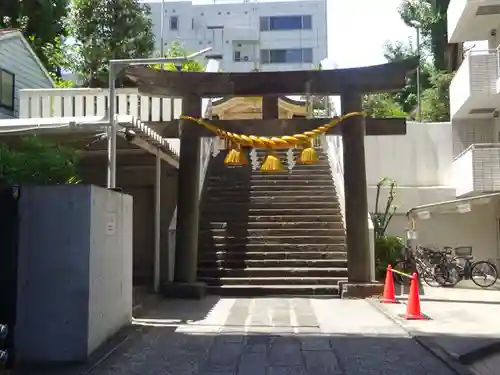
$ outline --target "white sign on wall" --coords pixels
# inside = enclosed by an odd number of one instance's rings
[[[106,215],[106,226],[105,230],[107,235],[114,235],[116,231],[116,213],[109,213],[109,211]]]

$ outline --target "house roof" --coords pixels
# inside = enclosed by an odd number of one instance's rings
[[[0,43],[8,39],[13,38],[19,38],[33,58],[37,63],[44,74],[49,80],[53,86],[55,85],[53,80],[51,76],[43,64],[29,44],[22,33],[22,32],[16,29],[0,29]]]

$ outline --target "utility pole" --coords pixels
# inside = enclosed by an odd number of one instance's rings
[[[421,53],[420,37],[421,27],[421,23],[415,20],[414,20],[409,23],[416,29],[416,43],[417,55],[419,58],[419,63],[417,69],[416,75],[417,83],[417,118],[418,122],[422,122],[421,96],[420,89],[421,91],[420,84],[421,57],[420,55]]]

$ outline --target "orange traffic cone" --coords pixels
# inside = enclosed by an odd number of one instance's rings
[[[381,303],[398,303],[398,302],[395,297],[394,281],[392,269],[392,266],[389,264],[387,268],[383,295],[381,299]]]
[[[420,309],[420,303],[418,287],[418,278],[416,273],[413,273],[411,277],[411,282],[409,295],[407,307],[407,312],[400,316],[406,320],[429,320],[430,318],[422,313]]]

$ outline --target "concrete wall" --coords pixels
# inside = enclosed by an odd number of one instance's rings
[[[18,316],[15,330],[17,359],[21,361],[50,362],[84,361],[95,348],[124,325],[130,323],[132,307],[132,234],[131,230],[132,214],[132,198],[126,195],[87,185],[61,185],[59,186],[22,187],[19,206],[20,230],[18,281]]]
[[[133,271],[134,285],[153,286],[154,260],[154,184],[155,180],[154,165],[129,169],[117,168],[117,186],[122,188],[123,192],[132,196],[134,208],[133,233]],[[161,202],[161,253],[168,254],[168,230],[177,199],[177,171],[162,162],[162,178],[161,183],[162,187]],[[80,168],[80,175],[84,182],[101,186],[106,186],[106,162],[104,158],[97,166],[91,167],[86,165]],[[168,258],[165,254],[162,258],[162,263],[166,263]],[[162,271],[162,276],[167,274]]]
[[[394,235],[403,235],[407,224],[404,214],[410,208],[421,205],[455,199],[455,191],[453,175],[452,127],[450,123],[419,123],[409,122],[407,126],[407,134],[403,136],[371,136],[365,138],[365,144],[369,210],[374,210],[376,198],[376,186],[382,177],[386,177],[395,180],[397,184],[396,198],[394,203],[398,206],[397,214],[393,219],[387,233]],[[387,189],[382,187],[379,203],[384,207],[387,200]]]
[[[498,209],[498,204],[484,204],[480,205],[471,205],[472,209],[469,213],[431,213],[430,219],[424,220],[416,220],[417,239],[417,243],[424,245],[432,245],[440,247],[447,246],[457,247],[458,246],[472,246],[473,250],[473,254],[477,260],[496,260],[500,258],[498,239],[498,217],[500,212]]]

